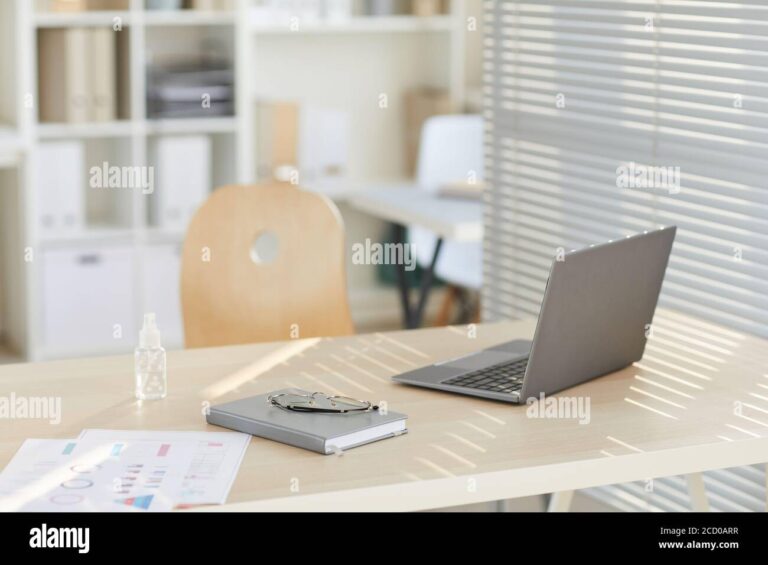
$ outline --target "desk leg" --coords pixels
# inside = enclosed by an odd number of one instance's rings
[[[569,491],[563,491],[552,493],[548,504],[547,512],[569,512],[575,491],[571,490]]]
[[[403,263],[395,265],[403,315],[403,326],[407,329],[413,329],[411,308],[409,296],[409,292],[406,275],[405,265]],[[406,241],[406,227],[397,223],[396,228],[396,243],[405,245]]]
[[[691,501],[692,510],[698,512],[709,512],[709,505],[702,473],[691,473],[686,476],[689,494]]]
[[[430,264],[423,272],[419,292],[418,301],[414,309],[410,299],[404,263],[395,265],[403,315],[403,324],[406,329],[416,329],[422,325],[423,315],[434,278],[434,271],[444,239],[438,237]],[[396,243],[404,245],[407,243],[406,232],[406,227],[398,224],[396,228]]]

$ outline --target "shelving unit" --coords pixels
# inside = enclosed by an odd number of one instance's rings
[[[277,35],[290,34],[336,34],[357,33],[378,34],[420,32],[445,32],[453,30],[455,26],[455,18],[447,15],[420,17],[412,16],[354,16],[345,21],[325,21],[309,22],[294,29],[287,25],[252,23],[249,28],[252,33]]]
[[[354,16],[342,22],[309,21],[300,24],[298,32],[277,24],[255,24],[250,17],[255,0],[235,0],[233,12],[147,11],[143,0],[126,0],[126,10],[100,12],[50,13],[40,10],[41,1],[13,0],[6,3],[16,30],[12,48],[1,56],[18,62],[14,103],[17,111],[9,128],[0,127],[0,165],[6,138],[30,150],[18,178],[18,204],[22,221],[13,226],[19,249],[32,249],[35,260],[24,263],[16,253],[10,282],[15,299],[14,311],[3,317],[6,334],[14,336],[13,343],[30,360],[131,351],[142,312],[156,309],[168,348],[182,346],[178,306],[169,303],[178,301],[178,253],[185,231],[158,227],[149,220],[149,200],[138,191],[113,194],[87,188],[88,221],[84,230],[59,235],[42,232],[37,217],[36,173],[40,144],[76,140],[85,144],[90,161],[98,162],[102,151],[119,164],[150,165],[154,141],[166,135],[203,134],[210,137],[215,158],[212,187],[233,182],[256,182],[256,103],[266,98],[281,98],[348,108],[352,116],[351,149],[348,179],[301,185],[330,196],[341,205],[350,241],[379,236],[382,226],[343,205],[347,195],[403,175],[401,96],[405,90],[421,86],[448,88],[456,102],[464,101],[465,82],[464,63],[464,1],[453,0],[450,14],[430,17],[404,16]],[[37,35],[49,29],[112,26],[118,22],[126,36],[130,114],[114,121],[91,123],[40,123],[36,107],[24,107],[22,97],[38,90]],[[146,96],[148,57],[177,49],[182,52],[199,37],[222,38],[226,43],[224,51],[235,69],[235,116],[155,120],[148,117]],[[45,325],[51,310],[49,293],[58,292],[46,271],[46,258],[106,264],[113,260],[110,251],[115,250],[116,271],[130,278],[113,281],[121,290],[111,289],[113,301],[130,305],[106,332],[120,326],[114,338],[53,343]],[[374,267],[356,270],[350,277],[352,309],[356,310],[371,302]],[[87,295],[60,296],[61,301],[82,301],[65,314],[87,317],[92,302]],[[374,309],[397,312],[396,299],[384,291]],[[82,283],[94,293],[104,290],[78,279],[60,281],[61,290]],[[383,111],[376,102],[381,91],[391,96],[391,106]],[[284,72],[299,61],[304,61],[299,73]],[[158,295],[154,283],[167,285]],[[103,211],[108,222],[98,222]],[[0,125],[7,117],[0,113]]]
[[[4,86],[0,91],[0,227],[0,319],[0,363],[16,362],[21,360],[27,332],[25,301],[26,273],[18,266],[23,260],[24,216],[26,209],[25,193],[28,150],[29,146],[28,121],[24,113],[24,95],[23,82],[28,75],[25,66],[25,57],[13,57],[21,39],[19,28],[25,23],[11,2],[0,2],[0,84]]]

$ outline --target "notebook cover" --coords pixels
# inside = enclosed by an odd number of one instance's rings
[[[326,446],[335,438],[392,422],[407,419],[406,415],[390,411],[385,415],[377,411],[355,414],[298,413],[288,411],[271,405],[268,401],[269,395],[285,393],[307,393],[298,389],[284,389],[266,394],[242,399],[212,407],[206,418],[208,423],[318,452],[324,454],[332,453]],[[363,443],[369,443],[393,436],[389,434]],[[346,448],[356,447],[362,444]]]

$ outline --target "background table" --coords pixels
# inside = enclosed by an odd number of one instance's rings
[[[395,266],[403,311],[404,327],[411,329],[420,327],[430,290],[432,286],[434,269],[444,240],[448,239],[460,242],[475,242],[482,241],[483,233],[483,204],[479,201],[468,199],[442,197],[437,194],[421,190],[414,186],[397,185],[369,190],[350,197],[350,204],[362,211],[381,219],[394,223],[396,227],[396,243],[403,244],[407,242],[407,226],[414,225],[430,230],[438,237],[432,257],[422,276],[419,292],[415,305],[411,303],[405,272],[405,265],[401,264]]]

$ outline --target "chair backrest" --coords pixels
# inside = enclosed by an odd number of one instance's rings
[[[435,116],[428,119],[422,128],[417,171],[417,181],[420,188],[433,191],[446,184],[468,182],[472,180],[469,175],[474,174],[478,182],[482,181],[484,173],[483,144],[483,135],[484,129],[482,116],[476,115],[465,115],[457,114]]]
[[[354,333],[347,297],[344,229],[338,209],[325,197],[284,183],[260,186],[232,185],[217,189],[197,212],[190,223],[185,239],[182,260],[181,291],[186,347],[201,347],[309,337],[347,335]]]

